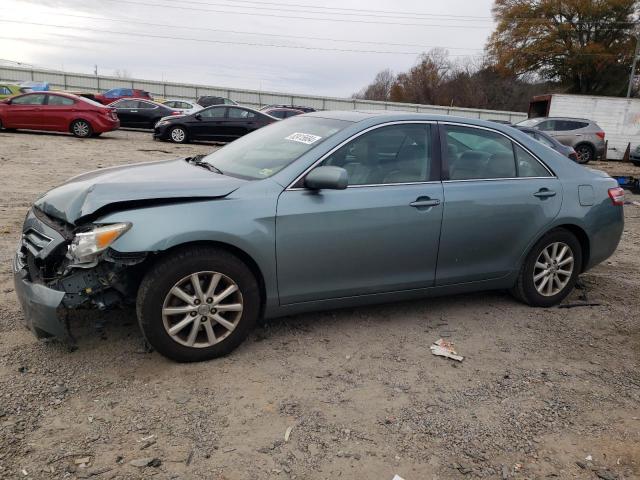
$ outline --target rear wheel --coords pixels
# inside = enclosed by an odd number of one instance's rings
[[[578,157],[578,163],[582,164],[586,164],[590,161],[595,159],[595,152],[594,148],[590,145],[586,144],[581,144],[574,147]]]
[[[521,301],[535,307],[549,307],[559,304],[573,289],[579,275],[582,263],[582,250],[580,244],[574,235],[565,229],[559,229],[550,232],[540,239],[528,254],[519,274],[516,284],[510,292]]]
[[[93,135],[93,130],[90,124],[85,120],[75,120],[71,125],[70,129],[72,134],[77,137],[82,138],[87,138]]]
[[[223,250],[203,247],[194,247],[179,252],[168,257],[157,264],[147,273],[140,286],[137,301],[137,310],[140,327],[147,341],[162,355],[180,362],[202,361],[226,355],[239,345],[246,337],[255,324],[260,310],[260,296],[257,281],[248,267],[235,256]]]
[[[169,134],[169,138],[175,143],[186,143],[187,141],[187,133],[183,126],[181,127],[177,126],[179,127],[174,127],[170,130]]]

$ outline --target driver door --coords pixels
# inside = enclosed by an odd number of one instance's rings
[[[312,190],[305,188],[302,180],[284,191],[278,199],[276,225],[276,250],[280,301],[282,305],[311,301],[430,287],[434,282],[443,206],[443,188],[439,176],[439,158],[435,150],[437,130],[435,123],[404,123],[375,128],[350,140],[318,164],[338,166],[348,170],[349,186],[344,190]]]

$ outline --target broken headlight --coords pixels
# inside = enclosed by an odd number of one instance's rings
[[[131,223],[118,223],[109,225],[97,226],[88,231],[77,233],[68,248],[68,256],[78,263],[89,263],[95,261],[99,253],[105,250],[118,238],[131,228]]]

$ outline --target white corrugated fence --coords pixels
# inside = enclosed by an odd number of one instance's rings
[[[527,118],[527,114],[523,112],[502,111],[402,103],[373,101],[271,92],[179,83],[137,79],[124,79],[116,77],[65,72],[45,69],[2,66],[0,70],[0,81],[8,82],[35,81],[48,82],[52,88],[74,91],[98,92],[118,87],[144,89],[156,97],[194,99],[203,95],[227,97],[241,104],[254,107],[259,107],[270,104],[304,105],[323,110],[391,110],[461,116],[471,118],[505,120],[514,123]]]

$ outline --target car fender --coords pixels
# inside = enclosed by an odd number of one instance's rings
[[[222,199],[199,200],[138,208],[112,213],[98,219],[95,223],[105,223],[128,222],[133,226],[110,247],[120,253],[160,253],[183,245],[208,242],[228,245],[245,253],[255,264],[261,272],[265,288],[265,301],[267,306],[278,305],[275,246],[275,223],[277,198],[282,189],[280,185],[267,179],[262,181],[252,182]]]

